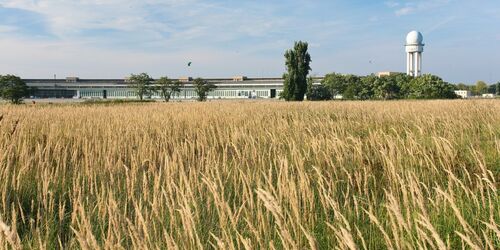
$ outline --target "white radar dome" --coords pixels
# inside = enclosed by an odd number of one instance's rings
[[[422,44],[423,40],[423,37],[421,33],[417,31],[412,31],[407,35],[406,39],[406,43],[409,45]]]

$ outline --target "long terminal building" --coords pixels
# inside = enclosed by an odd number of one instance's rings
[[[118,99],[137,98],[136,92],[131,86],[127,78],[123,79],[81,79],[77,77],[67,77],[64,79],[24,79],[27,85],[33,89],[31,98],[64,98],[87,99]],[[222,78],[204,79],[218,87],[209,93],[208,99],[232,99],[255,98],[277,98],[283,90],[283,78],[248,78],[244,76],[239,76],[231,78]],[[189,77],[174,79],[182,83],[181,91],[173,95],[171,99],[193,99],[197,98],[193,83],[193,78]],[[151,98],[158,99],[161,97],[159,92],[153,92]],[[313,82],[318,85],[323,77],[315,77]]]

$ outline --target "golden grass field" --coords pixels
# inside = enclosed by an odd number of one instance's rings
[[[64,104],[52,105],[0,105],[0,247],[27,248],[102,249],[334,249],[500,249],[500,101],[475,101],[313,102],[298,103],[256,102],[162,103],[107,105]]]

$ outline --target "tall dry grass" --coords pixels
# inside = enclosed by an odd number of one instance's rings
[[[130,248],[149,249],[200,249],[209,248],[232,249],[461,249],[500,249],[500,101],[402,101],[398,102],[329,102],[321,103],[225,102],[203,103],[135,104],[103,106],[92,105],[0,106],[0,235],[0,247],[110,249]]]

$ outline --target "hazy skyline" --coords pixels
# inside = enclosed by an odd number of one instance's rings
[[[479,79],[491,83],[500,81],[500,1],[437,0],[405,1],[309,1],[305,0],[279,1],[271,0],[267,1],[129,0],[84,0],[74,1],[52,0],[0,0],[0,74],[13,73],[25,78],[52,78],[55,73],[59,77],[76,76],[83,78],[123,78],[131,73],[148,72],[154,77],[166,75],[172,78],[183,76],[226,77],[241,75],[252,77],[279,77],[285,71],[283,54],[285,50],[292,47],[295,40],[309,41],[312,60],[312,74],[319,75],[334,72],[364,75],[380,71],[406,71],[406,55],[403,46],[407,32],[417,29],[423,33],[426,46],[423,56],[423,72],[436,74],[453,83],[463,82],[473,84]],[[194,64],[190,67],[186,66],[190,60]]]

